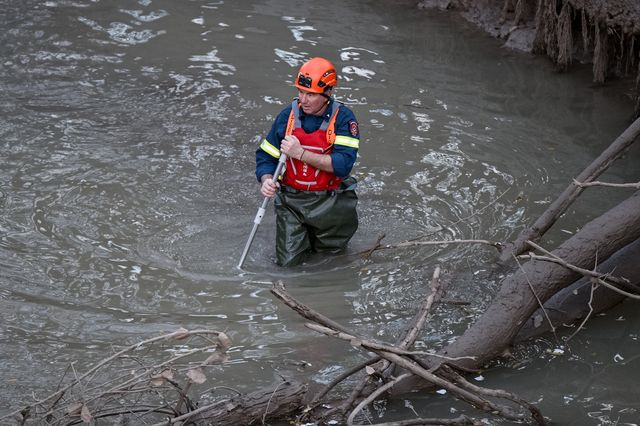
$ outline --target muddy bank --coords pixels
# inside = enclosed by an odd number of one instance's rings
[[[548,56],[561,72],[570,71],[573,62],[592,64],[593,83],[602,84],[609,80],[623,78],[635,79],[633,94],[635,107],[634,117],[640,116],[640,2],[635,0],[431,0],[423,0],[417,6],[424,9],[435,8],[457,11],[464,17],[492,35],[504,41],[505,47]]]

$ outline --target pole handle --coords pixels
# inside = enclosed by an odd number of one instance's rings
[[[257,231],[257,229],[263,218],[266,211],[266,208],[270,199],[269,197],[265,197],[261,206],[258,210],[254,219],[254,225],[250,235],[246,243],[238,265],[236,266],[241,269],[245,260]],[[278,181],[285,165],[287,158],[285,154],[281,154],[275,171],[273,176],[274,182]]]

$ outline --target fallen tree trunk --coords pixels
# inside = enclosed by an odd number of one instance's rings
[[[262,389],[245,395],[240,395],[231,399],[219,402],[210,407],[189,413],[184,416],[171,419],[171,425],[177,422],[182,423],[188,421],[199,426],[230,426],[248,424],[260,424],[256,420],[261,418],[263,424],[268,420],[282,420],[299,411],[307,392],[307,386],[298,382],[283,381],[271,388]]]
[[[440,352],[449,357],[474,356],[473,360],[466,358],[454,363],[465,368],[478,368],[490,360],[497,357],[510,345],[520,329],[537,309],[540,303],[547,300],[559,291],[579,278],[580,274],[560,265],[539,261],[530,261],[504,280],[498,293],[484,314],[478,318],[470,328],[454,342]],[[640,238],[640,191],[604,214],[585,225],[580,231],[561,245],[553,254],[578,267],[590,269],[600,260],[605,260],[620,249]],[[393,388],[393,393],[401,394],[420,387],[419,381],[409,378]],[[441,361],[435,358],[429,361],[437,366]]]
[[[592,291],[592,284],[590,278],[584,277],[558,292],[544,304],[545,312],[539,308],[527,321],[515,337],[514,342],[521,342],[542,334],[551,331],[551,325],[555,327],[576,322],[590,314],[595,314],[608,310],[626,299],[625,295],[600,285]],[[640,288],[640,240],[637,240],[616,253],[596,269],[599,273],[610,273],[628,279],[633,287]],[[592,300],[591,306],[592,312],[590,312],[589,301]],[[548,317],[552,324],[546,320]]]

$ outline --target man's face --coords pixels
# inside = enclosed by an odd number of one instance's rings
[[[299,90],[299,102],[303,110],[306,114],[317,115],[321,115],[324,111],[327,104],[327,98],[321,94]]]

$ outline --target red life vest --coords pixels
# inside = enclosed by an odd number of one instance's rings
[[[290,114],[285,135],[293,135],[297,137],[304,149],[314,153],[325,154],[331,153],[335,139],[335,122],[339,108],[338,103],[334,101],[331,106],[329,119],[324,119],[319,129],[311,133],[306,133],[301,126],[299,107],[297,99],[292,102],[292,110]],[[332,173],[326,172],[316,168],[299,160],[289,157],[287,161],[287,166],[283,178],[284,185],[301,190],[318,191],[338,189],[342,180]]]

